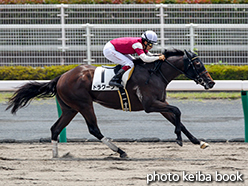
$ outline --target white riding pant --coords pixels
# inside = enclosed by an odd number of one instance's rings
[[[103,51],[103,53],[106,58],[112,62],[115,63],[119,64],[123,66],[130,66],[132,68],[134,65],[133,61],[131,60],[135,59],[135,58],[128,54],[126,54],[126,55],[119,52],[115,50],[115,47],[111,44],[113,43],[109,42],[104,46]]]

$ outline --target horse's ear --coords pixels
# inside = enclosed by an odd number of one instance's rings
[[[166,56],[167,49],[166,48],[162,54]]]
[[[186,50],[184,50],[188,58],[191,59],[192,57],[192,55]]]

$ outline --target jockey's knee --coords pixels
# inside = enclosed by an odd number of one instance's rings
[[[133,63],[129,63],[124,66],[130,66],[128,67],[132,68],[134,67],[134,63],[132,62]]]

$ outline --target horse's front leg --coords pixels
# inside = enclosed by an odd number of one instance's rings
[[[178,145],[182,146],[183,145],[182,141],[181,132],[181,112],[177,107],[173,106],[170,105],[165,102],[162,102],[158,100],[157,100],[150,104],[143,104],[145,105],[144,108],[145,112],[149,113],[150,112],[159,112],[161,113],[168,112],[173,114],[175,119],[174,123],[175,127],[175,133],[177,136],[177,137],[176,141]]]
[[[200,141],[188,131],[186,127],[181,123],[181,129],[182,131],[188,138],[193,144],[200,145],[200,148],[204,149],[210,146],[209,145],[209,144],[203,141]],[[175,125],[175,118],[173,114],[172,113],[168,113],[168,112],[166,113],[161,113],[164,117],[174,125]]]
[[[185,126],[181,123],[181,129],[182,131],[188,138],[193,144],[200,144],[200,141],[187,130]],[[166,112],[167,113],[161,113],[164,117],[174,125],[175,125],[175,118],[174,114]]]

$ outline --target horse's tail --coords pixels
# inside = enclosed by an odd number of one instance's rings
[[[45,83],[41,83],[37,82],[36,81],[27,83],[19,88],[13,95],[13,96],[9,98],[7,110],[11,108],[12,106],[11,113],[14,114],[18,111],[17,110],[27,105],[31,102],[33,98],[37,97],[38,98],[52,97],[56,95],[57,91],[56,90],[56,86],[60,76],[58,76],[49,82]]]

